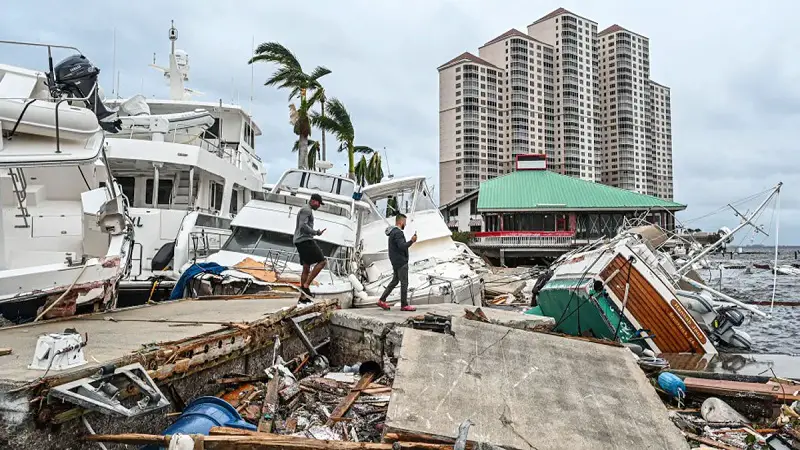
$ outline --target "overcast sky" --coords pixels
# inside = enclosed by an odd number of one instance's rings
[[[424,174],[434,186],[438,177],[438,80],[436,67],[464,51],[476,52],[480,45],[513,27],[525,32],[528,24],[561,6],[597,22],[600,30],[615,23],[650,38],[651,79],[672,88],[675,199],[690,206],[679,218],[696,218],[783,181],[780,243],[800,245],[800,152],[800,60],[796,57],[800,42],[796,28],[800,4],[795,2],[695,1],[476,1],[405,0],[401,1],[244,1],[214,2],[141,0],[137,2],[35,1],[0,0],[0,38],[66,44],[78,47],[102,70],[101,81],[107,94],[111,93],[113,66],[120,74],[120,94],[125,97],[138,93],[167,97],[168,91],[159,73],[147,67],[155,53],[158,64],[167,66],[169,21],[174,19],[179,32],[178,47],[189,53],[191,69],[189,86],[206,94],[199,100],[235,102],[250,106],[251,67],[247,65],[253,42],[278,41],[294,51],[307,71],[320,64],[334,71],[323,79],[328,94],[342,100],[353,116],[358,144],[386,150],[388,166],[394,175]],[[255,66],[252,112],[263,133],[256,146],[267,167],[270,182],[297,161],[290,150],[296,138],[288,122],[287,93],[262,85],[274,68],[264,64]],[[46,70],[46,58],[43,52],[2,49],[0,62]],[[688,224],[709,229],[738,223],[731,213],[727,212]],[[344,172],[346,158],[340,154],[330,158]],[[768,227],[773,214],[770,209],[759,221]],[[116,29],[116,65],[112,39]]]

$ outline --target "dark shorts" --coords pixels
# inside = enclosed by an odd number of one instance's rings
[[[314,240],[309,240],[294,244],[298,252],[300,263],[303,265],[311,265],[319,263],[325,260],[324,256],[320,248]]]

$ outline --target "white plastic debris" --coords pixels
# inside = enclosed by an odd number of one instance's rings
[[[360,292],[365,290],[363,285],[358,279],[355,274],[352,273],[348,275],[349,282],[350,281],[352,286],[356,292]]]
[[[748,424],[751,422],[739,413],[725,402],[718,398],[710,397],[704,401],[701,407],[701,416],[707,421],[713,423],[735,423]]]
[[[37,370],[62,370],[80,366],[86,364],[87,362],[84,356],[83,348],[85,344],[83,337],[77,333],[55,333],[39,336],[31,364],[29,368]]]

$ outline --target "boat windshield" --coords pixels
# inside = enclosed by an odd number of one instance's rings
[[[283,262],[284,261],[299,263],[299,259],[293,241],[293,235],[284,233],[238,226],[233,228],[233,232],[224,245],[222,250],[263,257]],[[344,259],[346,250],[335,244],[319,240],[315,240],[326,258]],[[332,262],[328,269],[339,264]]]
[[[288,171],[282,178],[278,184],[279,187],[292,188],[302,188],[349,197],[353,195],[355,186],[354,181],[322,173],[309,172],[303,171]]]
[[[438,210],[426,187],[424,182],[420,182],[413,187],[409,186],[403,189],[394,192],[390,195],[376,199],[372,199],[376,208],[371,208],[369,213],[365,220],[366,224],[386,218],[393,217],[399,212],[406,215],[416,212],[431,210]]]

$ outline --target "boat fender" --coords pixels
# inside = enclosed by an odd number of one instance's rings
[[[655,353],[652,350],[648,349],[643,349],[642,352],[642,356],[651,357],[651,358],[655,357]]]
[[[363,301],[367,301],[370,297],[369,296],[366,292],[362,290],[363,291],[357,291],[355,295],[357,298]]]
[[[686,387],[682,379],[671,373],[667,372],[662,372],[658,378],[658,383],[661,388],[675,398],[679,398],[684,396],[686,391]]]
[[[360,292],[364,291],[364,287],[363,285],[354,274],[353,275],[352,273],[348,275],[348,278],[356,292]]]

